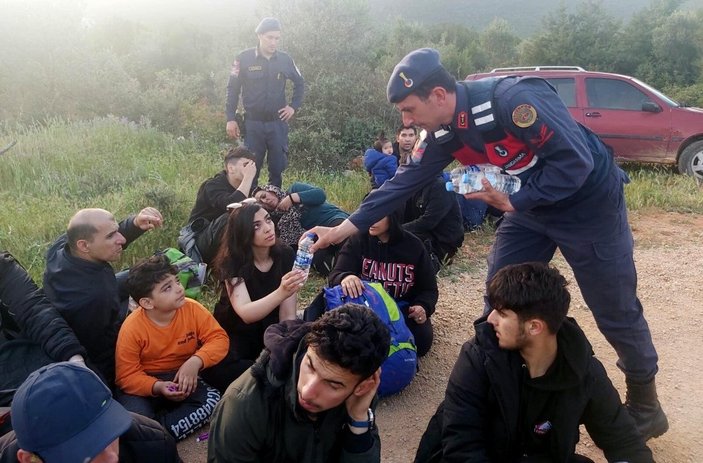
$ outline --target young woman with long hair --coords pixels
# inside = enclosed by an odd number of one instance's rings
[[[221,297],[214,310],[214,316],[230,336],[230,350],[237,358],[255,360],[263,348],[263,335],[266,328],[273,323],[296,318],[297,293],[304,283],[307,276],[299,270],[291,271],[295,256],[291,248],[278,242],[270,215],[256,200],[250,199],[236,204],[230,215],[214,264],[215,275],[221,283]]]

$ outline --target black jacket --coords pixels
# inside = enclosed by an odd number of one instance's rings
[[[187,223],[191,223],[197,219],[202,218],[210,222],[214,220],[227,211],[227,205],[234,202],[239,202],[248,197],[230,184],[227,178],[226,171],[223,170],[211,178],[204,181],[200,186],[198,190],[195,203]]]
[[[420,239],[399,227],[393,231],[388,243],[382,243],[378,238],[371,236],[366,232],[359,232],[348,239],[338,255],[336,263],[328,278],[330,286],[338,285],[348,275],[354,274],[363,280],[382,283],[385,289],[395,300],[406,302],[410,305],[422,305],[428,317],[434,312],[438,296],[438,289],[435,273],[427,251]]]
[[[653,463],[651,451],[647,448],[601,364],[593,355],[591,345],[573,319],[567,319],[557,334],[558,349],[557,358],[544,376],[530,379],[519,352],[500,349],[493,329],[483,317],[475,322],[476,337],[465,343],[450,377],[445,397],[442,431],[442,444],[445,462],[518,462],[524,453],[546,455],[554,462],[567,462],[574,453],[579,437],[579,424],[583,423],[596,445],[603,450],[608,461],[627,461],[631,463]]]
[[[461,214],[455,193],[446,190],[443,180],[438,179],[413,194],[406,202],[404,213],[404,229],[411,232],[423,240],[429,239],[432,243],[432,249],[441,260],[448,254],[452,256],[463,243],[464,237],[464,231]]]
[[[119,462],[124,463],[177,463],[181,461],[178,455],[175,440],[170,434],[166,432],[160,424],[155,421],[135,413],[131,413],[133,420],[132,426],[120,437],[119,446]],[[0,463],[17,463],[17,450],[19,449],[14,431],[0,437]]]
[[[47,299],[42,291],[36,285],[18,261],[9,252],[4,251],[0,253],[0,326],[1,330],[0,343],[0,349],[5,341],[16,339],[28,339],[40,345],[48,357],[55,361],[65,361],[74,355],[79,354],[85,356],[86,352],[66,322]]]
[[[87,351],[89,359],[95,364],[109,385],[114,381],[114,357],[117,334],[126,313],[122,306],[128,294],[121,294],[111,265],[107,262],[97,263],[85,260],[71,255],[65,233],[47,251],[47,264],[44,276],[44,290],[48,299],[62,315]],[[119,231],[126,239],[125,247],[145,232],[134,225],[132,216],[119,223]]]
[[[208,450],[208,463],[258,462],[297,463],[372,463],[380,461],[380,441],[377,428],[359,435],[352,434],[347,427],[348,415],[344,404],[319,414],[317,421],[311,421],[298,405],[297,383],[300,364],[307,349],[303,337],[309,330],[309,325],[297,320],[272,325],[265,333],[265,349],[255,364],[230,385],[214,412],[211,422]]]

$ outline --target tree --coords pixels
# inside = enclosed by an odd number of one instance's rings
[[[505,19],[495,18],[489,25],[480,35],[479,43],[487,62],[487,68],[483,68],[484,71],[492,68],[510,66],[515,66],[518,62],[518,46],[520,42],[520,38],[512,33],[509,23]]]
[[[620,21],[609,18],[600,1],[589,0],[579,5],[576,13],[569,13],[564,3],[553,13],[548,15],[543,22],[543,32],[522,43],[521,62],[525,65],[577,65],[593,70],[607,70],[612,68],[616,55],[616,45],[619,39],[621,25]]]

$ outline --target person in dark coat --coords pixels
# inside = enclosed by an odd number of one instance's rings
[[[18,261],[8,251],[0,251],[0,372],[0,407],[9,405],[16,389],[32,371],[52,362],[67,361],[85,361],[86,351],[59,312],[54,308]]]
[[[175,441],[157,422],[127,411],[111,397],[110,391],[93,372],[78,363],[70,362],[60,362],[43,367],[30,375],[18,390],[12,406],[12,420],[15,430],[0,438],[0,463],[54,463],[77,462],[110,463],[176,463],[181,461],[178,455]]]
[[[455,193],[446,189],[443,177],[438,177],[436,181],[429,184],[417,191],[406,201],[403,218],[403,228],[420,238],[433,258],[433,262],[437,262],[441,265],[447,265],[451,263],[454,256],[463,243],[464,237],[464,231],[461,214]]]
[[[118,261],[124,248],[147,231],[161,226],[163,219],[160,212],[152,207],[147,207],[134,216],[129,217],[118,224],[111,213],[102,209],[81,209],[70,219],[66,233],[62,235],[52,244],[47,252],[47,264],[44,274],[44,290],[48,299],[67,322],[87,352],[89,361],[93,363],[108,385],[112,387],[114,382],[115,348],[119,328],[127,313],[129,297],[122,281],[118,282],[111,263]]]
[[[475,337],[463,345],[450,377],[443,404],[431,421],[419,445],[415,462],[500,462],[511,463],[588,462],[592,460],[574,454],[579,437],[579,425],[584,424],[593,441],[604,453],[609,462],[653,463],[653,457],[610,381],[601,363],[594,357],[591,345],[575,321],[567,316],[570,300],[566,282],[557,270],[542,263],[526,263],[507,266],[497,272],[488,284],[487,299],[492,311],[475,322]]]

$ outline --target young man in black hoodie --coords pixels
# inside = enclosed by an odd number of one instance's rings
[[[255,157],[247,148],[241,146],[229,150],[224,158],[224,170],[203,182],[198,189],[195,203],[191,211],[188,223],[181,231],[178,241],[180,247],[183,252],[194,260],[210,264],[214,258],[219,247],[220,239],[229,215],[227,207],[230,203],[241,202],[249,196],[257,173],[257,168],[254,161]]]
[[[109,386],[114,384],[115,346],[120,326],[127,313],[128,295],[123,281],[119,283],[110,263],[118,261],[124,248],[147,231],[161,226],[163,219],[161,213],[153,207],[146,207],[134,216],[129,217],[118,224],[111,213],[102,209],[81,209],[70,219],[66,233],[62,235],[52,244],[47,252],[47,264],[44,275],[44,290],[48,299],[61,314],[87,351],[89,367],[95,367]]]
[[[570,301],[565,279],[553,268],[541,263],[527,263],[507,266],[497,272],[488,284],[487,301],[493,311],[475,322],[476,337],[464,344],[449,380],[444,401],[422,438],[415,462],[463,462],[470,461],[532,463],[561,462],[588,462],[592,460],[575,454],[575,446],[579,439],[579,424],[583,423],[596,445],[601,448],[609,462],[651,463],[653,458],[600,362],[593,356],[592,347],[574,320],[566,317]]]
[[[208,450],[208,463],[234,462],[369,463],[380,462],[380,440],[374,422],[374,400],[380,381],[380,366],[388,355],[390,332],[372,310],[357,304],[347,304],[328,312],[315,322],[287,321],[270,326],[264,336],[265,348],[256,363],[230,386],[218,405],[212,419]]]

